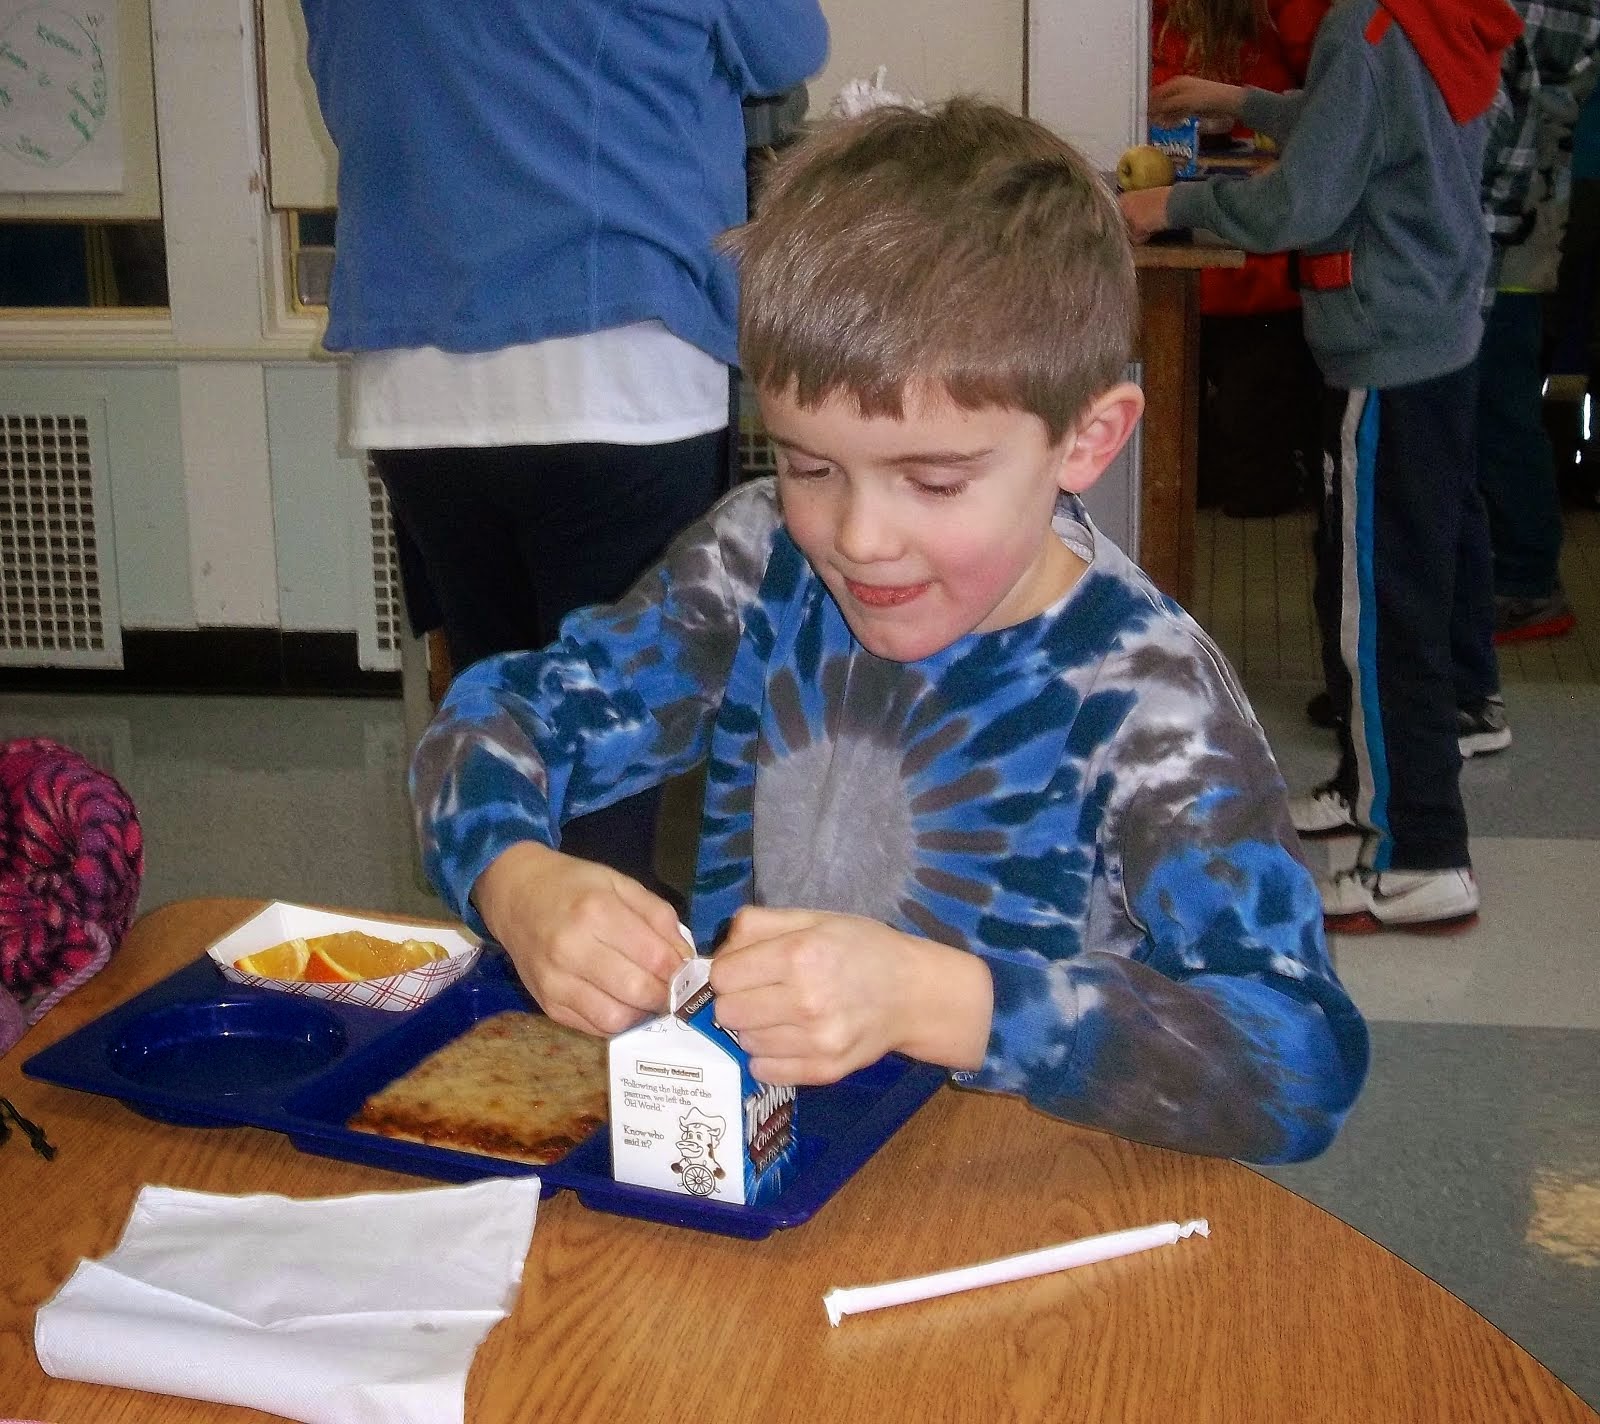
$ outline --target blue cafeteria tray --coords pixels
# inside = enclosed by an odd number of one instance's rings
[[[473,969],[420,1008],[403,1014],[228,982],[206,955],[25,1061],[22,1072],[37,1079],[117,1099],[149,1118],[185,1126],[251,1126],[284,1133],[299,1150],[457,1183],[492,1176],[540,1175],[544,1195],[568,1188],[592,1209],[754,1240],[807,1221],[938,1088],[946,1075],[937,1068],[892,1055],[830,1086],[800,1088],[797,1117],[800,1132],[798,1165],[790,1185],[774,1200],[748,1207],[614,1182],[611,1176],[609,1133],[604,1127],[553,1165],[537,1166],[353,1131],[344,1126],[366,1097],[483,1018],[510,1009],[537,1012],[500,946],[489,944]]]

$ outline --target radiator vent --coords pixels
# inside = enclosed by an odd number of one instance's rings
[[[760,418],[753,387],[746,381],[741,387],[739,407],[738,451],[741,478],[747,479],[776,474],[776,456]]]
[[[399,669],[402,638],[406,630],[399,560],[395,542],[394,526],[385,489],[369,460],[366,466],[367,496],[374,618],[370,648],[363,646],[360,650],[361,665],[371,671],[394,671]]]
[[[103,466],[104,432],[82,414],[0,413],[0,665],[120,667],[122,662],[108,494],[98,466]]]

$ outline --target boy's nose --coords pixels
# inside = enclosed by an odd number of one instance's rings
[[[864,564],[898,557],[898,540],[893,521],[883,501],[870,492],[852,491],[846,497],[838,516],[835,538],[837,550],[851,563]]]

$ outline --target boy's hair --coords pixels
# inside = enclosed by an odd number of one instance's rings
[[[821,131],[776,161],[751,221],[722,239],[741,267],[740,356],[745,372],[760,388],[790,391],[807,408],[841,391],[855,398],[863,415],[901,418],[907,384],[941,387],[961,408],[1006,407],[1032,413],[1044,421],[1053,442],[1064,436],[1094,397],[1121,379],[1130,351],[1137,297],[1130,245],[1122,217],[1107,187],[1081,155],[1041,125],[979,100],[955,99],[930,112],[887,106]]]

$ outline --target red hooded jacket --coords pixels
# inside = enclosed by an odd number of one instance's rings
[[[1397,21],[1439,87],[1451,115],[1459,125],[1475,119],[1490,107],[1499,86],[1502,51],[1523,32],[1523,20],[1505,0],[1450,0],[1445,5],[1436,0],[1381,0],[1382,6]],[[1368,37],[1376,41],[1386,20],[1381,12],[1368,28]]]

